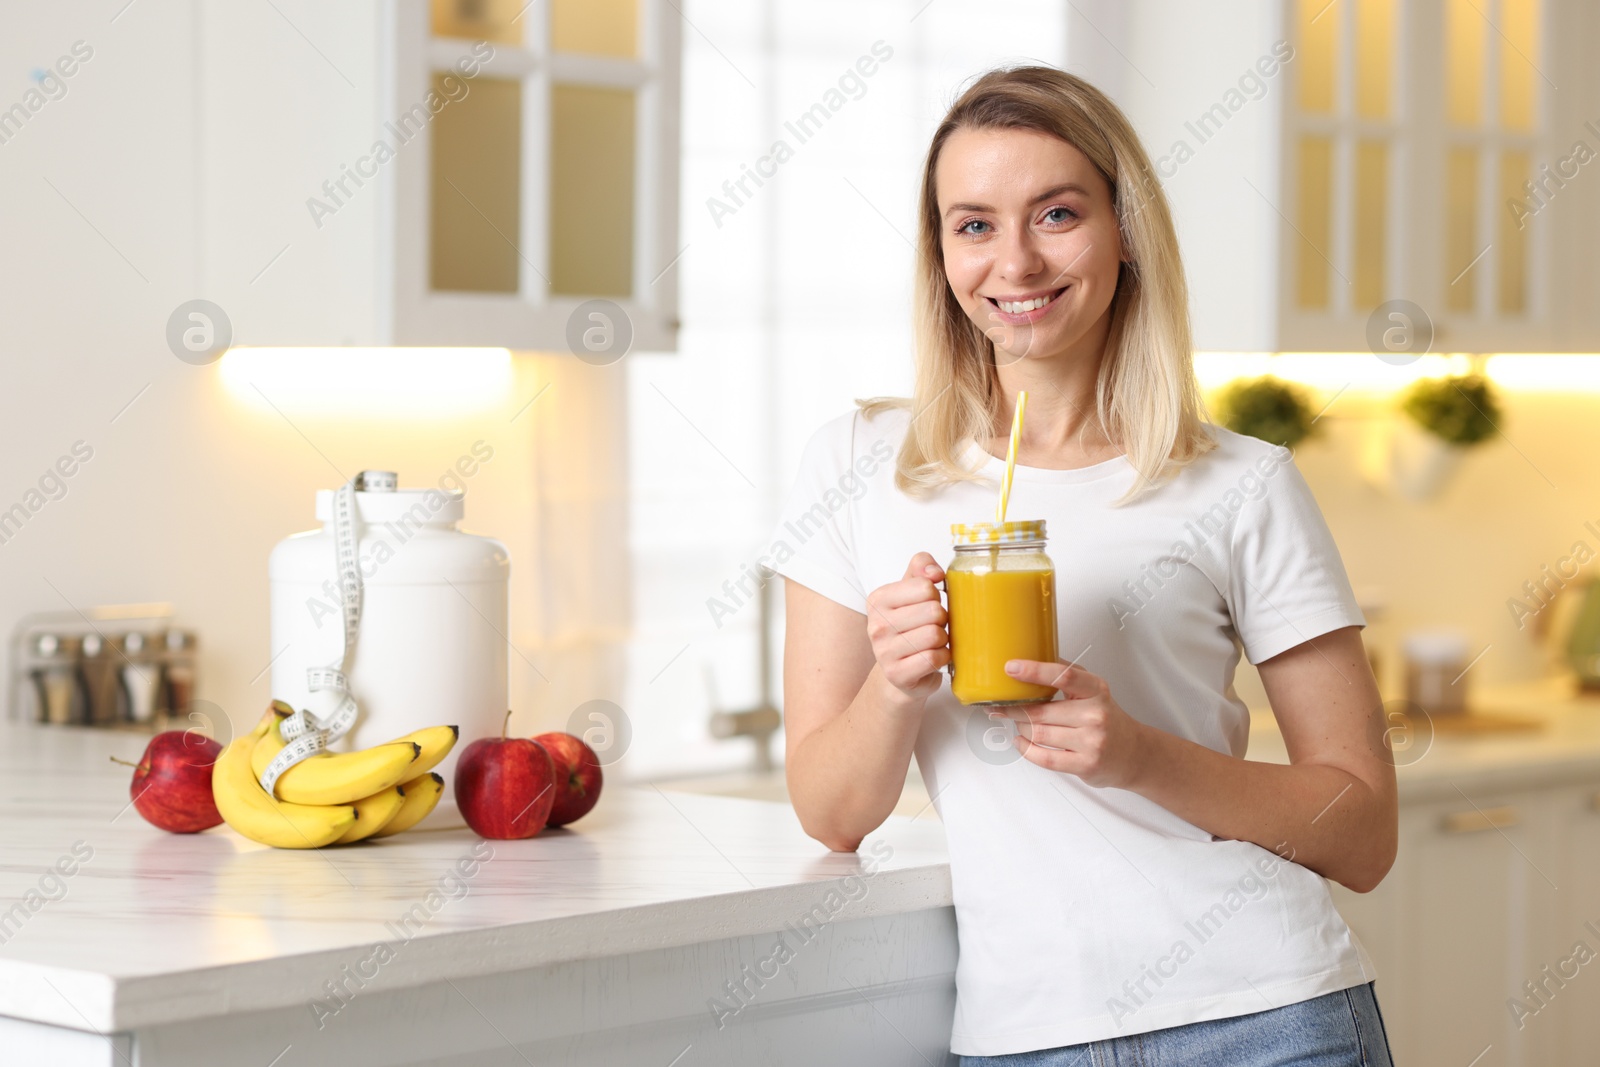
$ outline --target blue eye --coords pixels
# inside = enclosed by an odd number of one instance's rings
[[[1056,223],[1062,223],[1078,217],[1076,213],[1070,209],[1062,206],[1052,207],[1046,214],[1046,220]]]
[[[988,226],[987,222],[981,219],[972,219],[958,227],[957,232],[961,233],[976,234],[970,227],[977,226]]]

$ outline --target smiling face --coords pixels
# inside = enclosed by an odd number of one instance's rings
[[[949,135],[936,162],[935,179],[945,273],[952,292],[969,318],[995,343],[997,363],[1079,354],[1097,360],[1109,329],[1111,305],[1123,256],[1119,227],[1109,185],[1083,152],[1057,137],[1034,130],[962,128]]]

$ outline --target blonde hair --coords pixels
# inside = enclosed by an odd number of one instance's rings
[[[951,482],[982,479],[977,471],[963,466],[957,456],[966,441],[993,437],[1005,415],[997,383],[994,344],[965,313],[950,288],[944,269],[935,169],[946,140],[958,129],[1017,129],[1044,132],[1074,146],[1092,162],[1110,187],[1125,256],[1111,304],[1111,321],[1096,385],[1096,412],[1106,437],[1124,453],[1138,475],[1120,504],[1165,481],[1217,444],[1206,430],[1204,406],[1194,375],[1185,277],[1169,208],[1148,156],[1128,120],[1110,99],[1083,79],[1049,66],[1025,66],[987,71],[955,101],[934,134],[925,161],[920,194],[914,302],[916,363],[913,398],[876,397],[856,402],[868,416],[890,408],[911,409],[912,418],[897,458],[895,482],[906,493],[922,497]]]

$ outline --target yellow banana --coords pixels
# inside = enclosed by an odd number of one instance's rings
[[[418,744],[422,749],[417,761],[408,769],[408,774],[414,778],[434,769],[452,750],[459,736],[459,726],[441,725],[418,730],[397,739],[392,743],[408,741]]]
[[[417,744],[422,751],[408,770],[413,777],[418,777],[436,767],[452,750],[459,737],[459,727],[454,725],[441,725],[418,730],[385,743],[390,744],[409,742]],[[252,754],[252,764],[258,778],[276,752],[272,748],[263,747]],[[292,714],[284,704],[280,716]]]
[[[251,750],[270,729],[275,730],[278,713],[270,709],[251,732],[230,742],[216,761],[213,771],[213,793],[219,812],[230,827],[242,835],[263,844],[281,848],[316,848],[341,838],[357,821],[357,809],[349,805],[327,806],[280,802],[261,788],[251,768]]]
[[[272,715],[272,721],[250,750],[250,773],[259,778],[267,765],[283,746],[283,734],[278,731],[278,723],[293,715],[294,711],[289,705],[282,701],[272,701],[266,715]],[[271,745],[260,744],[270,737],[273,741]]]
[[[252,748],[250,757],[252,773],[259,779],[269,762],[284,745],[277,723],[274,722]]]
[[[413,766],[422,749],[415,741],[399,741],[349,753],[320,752],[289,767],[277,780],[274,792],[281,799],[302,804],[349,804],[415,776]],[[272,722],[256,742],[250,757],[251,768],[257,777],[285,745],[274,713]]]
[[[405,793],[404,803],[399,812],[371,836],[375,838],[389,836],[411,828],[424,819],[435,808],[442,796],[444,788],[444,778],[437,773],[430,772],[405,783],[401,786]]]
[[[372,836],[379,831],[404,808],[405,798],[403,786],[395,785],[354,802],[358,817],[356,821],[334,844],[346,844],[356,842]]]

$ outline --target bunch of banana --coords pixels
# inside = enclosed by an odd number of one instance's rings
[[[260,774],[285,745],[278,725],[293,709],[276,700],[250,733],[231,742],[216,761],[212,788],[219,812],[232,829],[260,843],[283,848],[313,848],[396,834],[417,824],[431,812],[443,794],[443,778],[431,770],[451,751],[459,735],[456,726],[435,726],[386,743],[351,753],[319,752],[291,766],[280,775],[271,795],[260,786]]]

